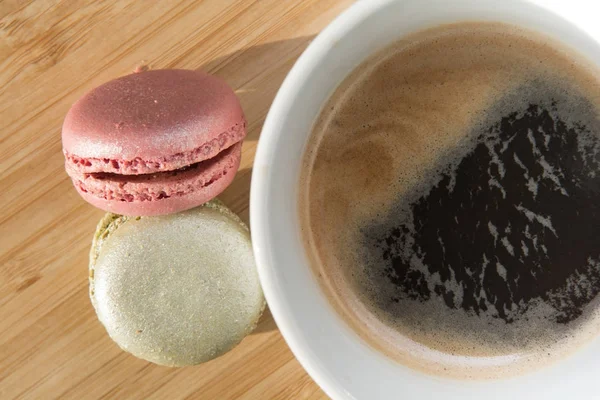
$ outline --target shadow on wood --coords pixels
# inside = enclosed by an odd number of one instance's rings
[[[240,169],[231,185],[219,196],[245,223],[249,225],[249,195],[251,183],[252,163],[244,160],[253,160],[256,146],[267,112],[282,82],[298,57],[312,40],[313,36],[308,36],[288,40],[273,42],[244,49],[210,61],[199,68],[204,71],[223,78],[233,87],[241,101],[248,124],[248,133],[244,145],[244,155]],[[276,330],[277,327],[267,306],[254,333],[262,333]],[[264,65],[268,65],[270,69],[268,73]]]

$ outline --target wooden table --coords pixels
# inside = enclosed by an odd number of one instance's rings
[[[206,1],[90,1],[6,0],[0,2],[0,256],[0,399],[98,398],[209,399],[320,399],[326,396],[305,373],[288,348],[267,310],[257,330],[232,352],[201,366],[177,369],[155,366],[120,351],[99,323],[88,298],[87,277],[87,256],[94,228],[102,213],[79,198],[64,171],[60,137],[61,122],[71,104],[84,92],[108,80],[131,72],[142,63],[152,68],[199,68],[224,78],[238,93],[249,122],[249,134],[244,146],[240,170],[234,182],[220,197],[247,222],[249,193],[253,159],[262,124],[276,92],[291,66],[315,35],[351,2],[347,0],[280,1],[276,0]]]

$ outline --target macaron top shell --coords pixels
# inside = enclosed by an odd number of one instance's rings
[[[237,96],[225,82],[218,78],[199,71],[185,70],[151,70],[122,77],[104,84],[90,91],[74,104],[64,120],[62,131],[63,150],[67,159],[67,168],[79,168],[80,173],[109,172],[124,174],[140,174],[174,170],[213,157],[220,151],[240,141],[245,135],[245,119]]]
[[[248,228],[219,201],[211,201],[203,206],[180,213],[157,217],[126,217],[108,213],[98,226],[90,254],[90,295],[98,316],[112,338],[120,347],[138,357],[161,365],[174,366],[192,365],[207,361],[229,351],[254,329],[265,305],[255,266]]]

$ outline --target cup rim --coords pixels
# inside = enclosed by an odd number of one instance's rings
[[[265,190],[268,177],[265,173],[265,165],[262,161],[275,151],[273,144],[278,132],[275,121],[280,113],[285,112],[285,103],[293,95],[295,83],[299,81],[313,58],[325,44],[334,40],[341,25],[350,24],[363,17],[364,12],[395,0],[375,0],[370,4],[366,1],[358,1],[335,17],[311,42],[296,61],[286,76],[272,103],[262,128],[255,155],[250,193],[250,224],[253,235],[253,248],[260,281],[268,306],[280,332],[295,357],[307,373],[330,398],[335,399],[350,398],[347,391],[333,383],[333,379],[327,379],[324,372],[319,368],[318,361],[303,350],[303,344],[300,338],[295,334],[295,327],[278,300],[278,295],[272,288],[278,285],[267,269],[260,266],[271,265],[268,252],[271,245],[264,241],[268,237],[263,229],[262,218],[269,210],[264,208],[261,196]]]
[[[274,254],[272,233],[268,230],[270,210],[266,198],[269,194],[269,182],[271,171],[274,167],[272,160],[283,132],[280,122],[285,119],[286,113],[292,112],[294,97],[300,85],[310,77],[312,66],[327,55],[325,50],[343,36],[344,32],[375,11],[392,3],[397,3],[405,0],[371,0],[357,2],[341,13],[319,33],[298,59],[286,77],[273,102],[266,118],[257,147],[253,169],[250,196],[250,222],[253,235],[253,245],[258,272],[265,296],[274,319],[290,349],[306,371],[325,392],[329,397],[337,399],[354,398],[323,364],[319,359],[319,355],[310,350],[300,334],[296,316],[290,314],[285,305],[282,288],[283,284],[273,272],[281,261]],[[549,11],[540,1],[528,0],[508,0],[514,3],[528,4],[537,8]],[[573,25],[571,21],[561,16],[556,16],[566,24]],[[599,342],[596,349],[600,350]]]

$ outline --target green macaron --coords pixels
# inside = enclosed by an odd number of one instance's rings
[[[90,253],[90,296],[98,317],[112,339],[124,350],[138,357],[160,365],[173,366],[195,365],[217,357],[232,349],[255,328],[265,306],[265,302],[255,266],[249,231],[240,219],[217,199],[198,207],[181,213],[152,217],[129,217],[108,213],[98,224]]]

